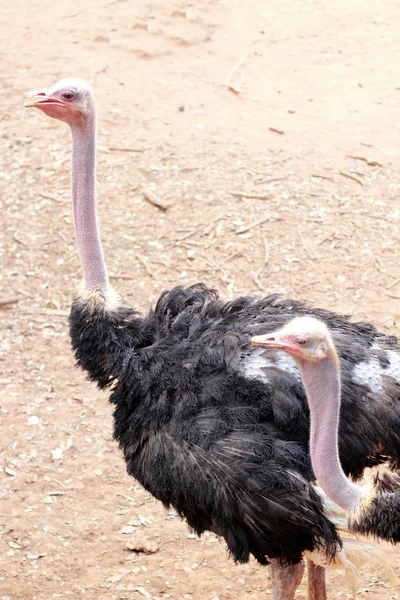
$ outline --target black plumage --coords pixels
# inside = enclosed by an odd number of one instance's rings
[[[386,377],[384,393],[374,393],[368,385],[358,382],[354,376],[354,366],[375,356],[383,370],[390,365],[387,351],[400,352],[396,338],[383,335],[368,323],[352,323],[345,317],[292,300],[282,300],[276,294],[261,300],[245,297],[223,304],[215,292],[199,284],[186,289],[178,287],[162,295],[155,308],[145,318],[126,308],[109,309],[101,295],[87,304],[80,299],[73,303],[70,318],[70,330],[73,347],[78,363],[101,388],[112,387],[111,401],[114,405],[115,437],[124,453],[128,472],[166,506],[173,506],[197,534],[210,529],[224,538],[235,561],[246,562],[251,554],[262,564],[275,557],[285,564],[299,561],[304,551],[318,547],[332,558],[340,544],[335,527],[324,514],[321,501],[311,484],[313,477],[308,449],[309,413],[301,382],[292,370],[272,361],[276,353],[269,354],[261,377],[250,377],[242,366],[253,359],[250,337],[278,329],[295,316],[309,314],[324,321],[330,329],[341,360],[343,390],[340,429],[340,455],[345,472],[359,478],[366,466],[378,464],[389,457],[393,466],[398,466],[400,454],[399,382],[392,376]]]
[[[390,474],[386,472],[378,473],[374,475],[371,488],[368,496],[349,519],[349,528],[352,532],[367,535],[373,535],[378,538],[394,543],[398,543],[400,536],[400,476],[397,474]]]
[[[365,535],[373,535],[379,538],[396,544],[400,538],[400,491],[398,490],[390,494],[382,493],[378,493],[369,502],[364,504],[361,510],[352,517],[349,521],[350,530],[355,533],[359,533]]]

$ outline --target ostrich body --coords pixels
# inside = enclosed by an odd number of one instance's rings
[[[348,529],[354,533],[369,534],[388,541],[397,542],[400,536],[400,489],[398,477],[387,476],[381,481],[376,477],[374,487],[363,488],[354,484],[347,479],[340,462],[338,438],[341,397],[341,385],[340,364],[338,355],[326,324],[312,317],[307,316],[293,319],[280,330],[265,335],[255,336],[252,340],[252,344],[266,348],[273,348],[283,350],[294,358],[297,364],[305,391],[310,411],[310,453],[313,470],[318,483],[330,499],[343,509],[348,521]]]
[[[78,249],[83,271],[83,287],[71,305],[70,335],[77,362],[101,388],[111,388],[110,402],[114,405],[114,436],[124,454],[128,472],[167,507],[172,505],[198,535],[208,529],[223,537],[234,560],[245,563],[252,554],[261,564],[273,563],[274,600],[291,600],[302,573],[301,556],[317,551],[331,561],[339,554],[341,542],[335,526],[325,514],[322,500],[313,485],[314,475],[308,450],[309,412],[296,361],[273,349],[251,347],[250,337],[283,327],[293,316],[311,314],[329,324],[342,361],[343,397],[340,430],[340,455],[345,472],[359,478],[366,466],[378,464],[390,456],[393,465],[400,464],[400,412],[394,404],[400,399],[400,347],[396,339],[380,334],[371,324],[351,324],[345,317],[273,295],[257,301],[245,296],[224,304],[215,292],[200,284],[188,288],[176,287],[162,294],[155,307],[145,317],[120,304],[108,281],[96,216],[95,175],[95,105],[90,86],[82,80],[61,80],[54,87],[28,93],[25,103],[71,125],[73,143],[72,174],[73,209]],[[370,382],[369,365],[375,366],[374,380]]]

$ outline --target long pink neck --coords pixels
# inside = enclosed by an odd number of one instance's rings
[[[92,111],[86,118],[71,126],[73,143],[72,150],[72,191],[74,220],[79,254],[83,270],[85,290],[106,290],[108,286],[108,278],[101,244],[97,219],[95,181],[96,177],[95,168],[96,136],[96,116],[94,106]]]
[[[339,368],[335,355],[317,363],[302,362],[298,363],[303,385],[305,389],[310,410],[311,427],[310,438],[310,450],[313,469],[319,484],[326,494],[337,504],[346,510],[352,510],[360,502],[362,495],[361,489],[348,480],[340,464],[338,448],[338,435],[341,385]]]

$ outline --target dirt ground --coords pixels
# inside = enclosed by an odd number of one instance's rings
[[[113,282],[127,303],[145,312],[161,291],[178,283],[207,282],[228,299],[243,293],[264,294],[277,291],[374,322],[385,331],[395,332],[400,321],[399,200],[400,4],[395,0],[378,3],[359,0],[268,0],[154,0],[94,0],[47,3],[43,0],[2,1],[1,13],[0,130],[1,223],[0,232],[0,600],[87,599],[255,600],[272,598],[269,572],[255,563],[237,567],[228,559],[225,548],[211,533],[199,540],[126,475],[124,462],[112,438],[111,410],[106,395],[96,390],[74,366],[67,331],[68,307],[81,275],[75,243],[70,204],[69,171],[71,140],[66,126],[22,107],[22,92],[50,85],[65,75],[91,80],[99,103],[98,161],[99,209],[106,256]],[[361,570],[358,596],[386,600],[400,598],[400,592],[390,586],[382,571],[367,567]],[[329,598],[351,599],[351,590],[341,571],[328,575]],[[141,536],[156,543],[159,551],[147,554],[128,550],[125,544]],[[170,206],[165,213],[146,201],[144,191],[150,190]],[[388,547],[387,555],[400,576],[400,560],[395,549]],[[296,598],[306,599],[305,580]]]

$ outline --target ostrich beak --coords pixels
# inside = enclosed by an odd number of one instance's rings
[[[24,99],[24,106],[27,107],[34,107],[38,104],[48,99],[44,91],[30,91],[25,93],[23,97]]]
[[[309,356],[296,345],[293,342],[283,331],[278,331],[267,334],[253,337],[250,341],[251,345],[267,348],[273,348],[277,350],[281,350],[292,356],[296,360],[310,360]]]
[[[30,91],[25,93],[23,97],[24,99],[24,107],[36,107],[40,108],[41,106],[50,104],[55,105],[64,106],[64,103],[59,99],[51,96],[52,90],[50,89],[42,89],[44,90]]]
[[[253,337],[250,341],[252,345],[261,347],[278,349],[287,351],[291,354],[298,353],[298,348],[293,346],[290,340],[288,339],[278,331],[263,335]]]
[[[251,344],[255,346],[259,346],[263,347],[280,349],[288,346],[283,339],[279,337],[279,334],[273,332],[268,334],[256,336],[251,339]]]

